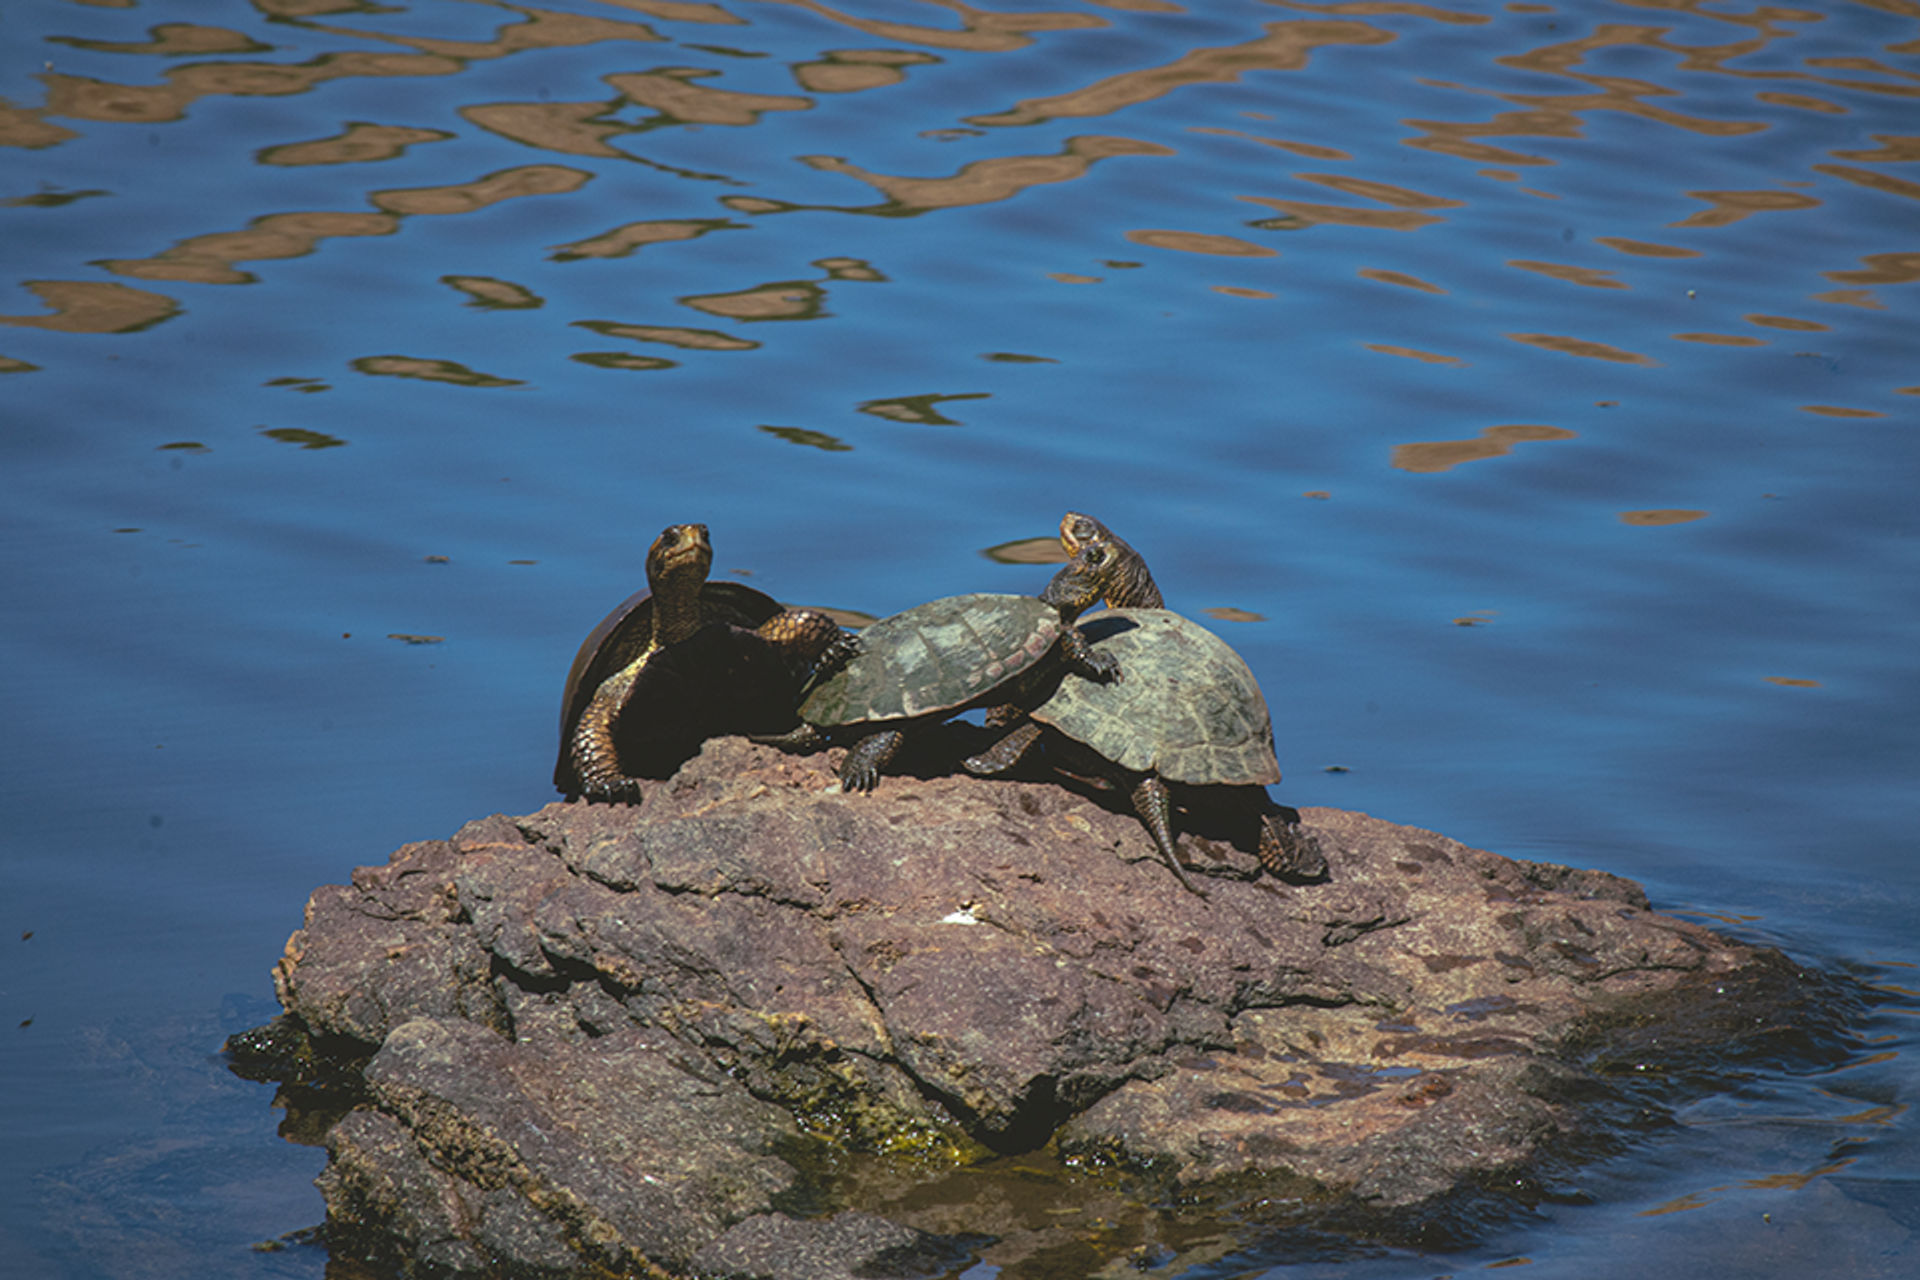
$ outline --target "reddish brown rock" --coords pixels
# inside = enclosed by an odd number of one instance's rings
[[[1262,877],[1252,852],[1189,837],[1183,849],[1211,896],[1182,892],[1132,814],[1053,785],[947,777],[890,779],[874,796],[841,795],[824,756],[792,758],[730,738],[714,742],[637,809],[555,804],[524,818],[490,817],[317,892],[275,975],[290,1022],[331,1053],[366,1058],[364,1102],[332,1129],[324,1187],[334,1223],[365,1238],[398,1238],[409,1256],[452,1270],[622,1268],[746,1275],[774,1245],[806,1250],[811,1274],[941,1274],[994,1234],[1001,1266],[1046,1238],[1008,1213],[916,1210],[899,1188],[992,1152],[1046,1151],[1205,1200],[1284,1198],[1343,1212],[1425,1206],[1530,1164],[1557,1139],[1580,1133],[1606,1084],[1595,1055],[1653,1037],[1666,1058],[1764,1033],[1802,992],[1785,959],[1649,910],[1638,887],[1603,873],[1523,863],[1350,812],[1304,810],[1332,868],[1328,883],[1293,886]],[[850,1175],[837,1152],[904,1152],[916,1161],[877,1183]]]

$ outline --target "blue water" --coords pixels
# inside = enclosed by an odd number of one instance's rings
[[[644,547],[667,522],[710,523],[718,564],[785,600],[881,614],[941,593],[1032,589],[1047,572],[983,554],[1088,509],[1144,550],[1176,609],[1215,619],[1268,689],[1290,803],[1352,807],[1518,856],[1600,867],[1644,881],[1657,902],[1891,989],[1844,1071],[1764,1076],[1581,1177],[1590,1201],[1492,1232],[1461,1254],[1321,1262],[1249,1251],[1194,1273],[1413,1278],[1526,1259],[1529,1275],[1908,1275],[1920,1268],[1916,1071],[1920,653],[1920,21],[1900,5],[1857,3],[1272,4],[602,3],[15,0],[0,17],[0,751],[0,1086],[0,1255],[18,1276],[320,1276],[320,1247],[252,1248],[319,1221],[319,1151],[279,1139],[271,1091],[226,1073],[219,1040],[273,1012],[268,972],[310,889],[476,816],[546,803],[560,684],[579,638],[640,580]]]

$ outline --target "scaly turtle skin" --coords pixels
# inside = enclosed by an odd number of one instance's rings
[[[1100,521],[1082,513],[1068,511],[1060,523],[1060,541],[1070,560],[1087,543],[1105,543],[1114,548],[1118,558],[1110,574],[1105,597],[1111,608],[1165,608],[1164,599],[1143,558],[1126,542],[1113,533]]]
[[[861,734],[839,770],[844,789],[870,792],[912,728],[1007,699],[1010,688],[1059,663],[1078,678],[1119,682],[1120,666],[1112,657],[1092,653],[1072,623],[1092,600],[1059,597],[1051,586],[1039,597],[984,593],[941,598],[880,620],[859,633],[859,652],[813,686],[799,706],[803,729],[771,740],[790,750],[813,750],[852,731]]]
[[[669,526],[651,546],[646,563],[649,586],[614,609],[584,640],[569,671],[562,701],[560,748],[554,774],[555,787],[570,798],[638,803],[642,779],[667,777],[708,738],[725,734],[774,732],[794,724],[793,706],[802,682],[817,663],[834,661],[848,650],[850,640],[829,617],[816,611],[787,609],[759,591],[731,582],[706,582],[713,554],[705,525]]]
[[[1124,687],[1063,681],[1028,711],[1032,718],[964,766],[979,775],[1010,769],[1048,728],[1095,757],[1095,766],[1108,781],[1129,788],[1134,806],[1166,862],[1187,889],[1205,896],[1187,877],[1176,852],[1169,783],[1221,788],[1217,801],[1251,807],[1258,815],[1258,857],[1273,874],[1298,881],[1324,877],[1327,865],[1315,839],[1268,799],[1263,787],[1282,778],[1273,749],[1270,715],[1254,675],[1229,645],[1196,623],[1163,609],[1120,608],[1095,616],[1079,626],[1095,653],[1113,655],[1130,674]],[[1083,540],[1062,577],[1113,578],[1114,542]]]

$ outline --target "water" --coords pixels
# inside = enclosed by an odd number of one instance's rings
[[[0,1253],[20,1276],[319,1276],[322,1247],[254,1248],[319,1221],[318,1151],[277,1138],[270,1091],[232,1078],[214,1055],[222,1036],[272,1012],[268,970],[311,888],[478,815],[545,803],[560,683],[579,637],[640,581],[644,547],[666,522],[709,522],[724,570],[788,600],[878,614],[958,590],[1031,590],[1046,572],[982,554],[1089,509],[1147,553],[1175,608],[1214,619],[1268,687],[1291,803],[1350,806],[1514,855],[1601,867],[1645,881],[1656,901],[1888,989],[1846,1070],[1765,1074],[1578,1178],[1586,1199],[1483,1233],[1461,1253],[1232,1251],[1192,1275],[1420,1277],[1524,1261],[1530,1275],[1902,1275],[1916,1268],[1915,835],[1920,244],[1920,15],[1894,3],[1257,4],[601,3],[23,2],[0,17],[0,514],[6,893],[0,899]]]

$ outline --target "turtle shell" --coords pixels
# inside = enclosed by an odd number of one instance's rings
[[[653,602],[650,589],[642,589],[614,608],[584,639],[569,670],[563,692],[560,728],[560,751],[555,772],[555,787],[569,793],[578,789],[578,781],[569,758],[568,746],[583,710],[606,678],[627,665],[647,647],[652,633]],[[705,620],[751,629],[783,610],[783,606],[766,594],[738,583],[720,581],[703,583],[700,593]],[[697,651],[711,628],[703,628],[684,646]]]
[[[1030,714],[1123,768],[1188,784],[1272,784],[1282,778],[1273,749],[1270,714],[1256,680],[1242,658],[1218,636],[1179,614],[1159,609],[1124,609],[1105,612],[1083,621],[1080,628],[1094,649],[1118,658],[1126,678],[1118,684],[1066,679]]]
[[[860,633],[861,652],[810,691],[801,704],[800,715],[809,724],[824,728],[908,718],[958,710],[979,702],[1008,681],[1033,667],[1052,650],[1062,631],[1058,610],[1031,596],[977,593],[939,599],[874,622]]]

